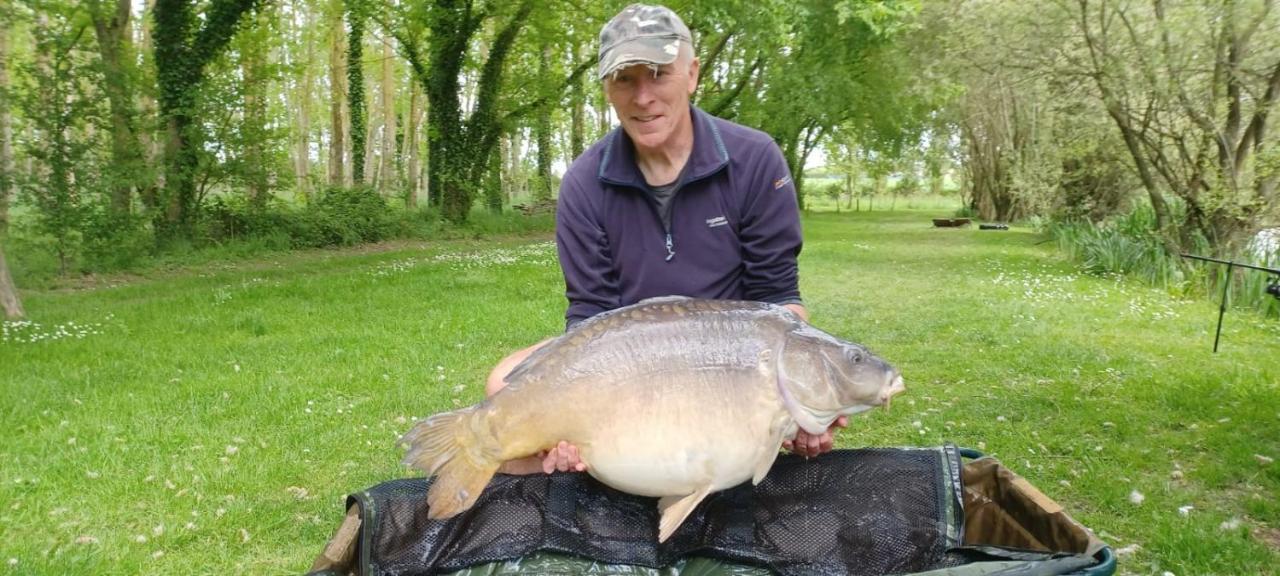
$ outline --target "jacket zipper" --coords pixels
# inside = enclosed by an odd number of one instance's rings
[[[640,192],[647,198],[654,215],[662,226],[665,234],[665,246],[667,254],[663,260],[668,262],[672,260],[675,254],[674,249],[673,237],[670,225],[663,221],[657,202],[652,193],[646,189],[641,189]],[[672,210],[669,215],[673,221],[674,217],[674,202],[682,186],[678,184],[669,201],[669,206]]]

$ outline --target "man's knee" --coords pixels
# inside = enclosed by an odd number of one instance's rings
[[[492,369],[488,376],[485,387],[485,398],[492,396],[506,386],[505,377],[510,371],[510,366],[504,369],[505,359]]]
[[[486,397],[491,397],[507,385],[505,377],[517,366],[535,351],[551,341],[550,337],[533,345],[516,351],[503,358],[490,372],[486,381],[485,392]]]

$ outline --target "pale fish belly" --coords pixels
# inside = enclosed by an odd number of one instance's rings
[[[734,486],[750,479],[762,458],[777,451],[770,428],[784,409],[778,396],[757,373],[728,374],[722,371],[703,371],[695,375],[678,375],[674,380],[646,387],[650,392],[641,398],[613,406],[607,419],[597,420],[597,427],[577,444],[594,477],[619,490],[645,496],[686,495],[710,483],[714,491]]]
[[[590,473],[600,481],[618,490],[639,495],[655,497],[690,494],[710,482],[713,491],[735,486],[750,479],[765,450],[765,439],[729,438],[701,441],[688,437],[673,439],[661,446],[655,443],[621,443],[618,448],[598,450],[591,446],[582,449],[583,458],[591,464]]]

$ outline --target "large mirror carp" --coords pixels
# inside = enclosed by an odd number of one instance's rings
[[[784,307],[764,303],[667,297],[650,299],[585,320],[535,352],[507,375],[507,387],[477,405],[434,415],[416,424],[400,441],[409,447],[404,462],[437,477],[428,493],[429,517],[449,518],[471,507],[504,461],[535,455],[564,441],[576,445],[592,476],[617,490],[660,499],[659,541],[665,541],[708,494],[750,481],[758,484],[770,469],[783,441],[802,429],[812,434],[824,433],[836,418],[886,404],[905,388],[898,370],[865,349],[815,328]]]

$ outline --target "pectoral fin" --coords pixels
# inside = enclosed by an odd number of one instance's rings
[[[700,488],[692,494],[685,496],[672,496],[662,497],[658,504],[660,515],[659,542],[665,542],[685,520],[696,507],[710,492],[711,487],[709,484]]]
[[[784,412],[775,419],[770,429],[770,441],[763,451],[754,471],[752,482],[753,486],[759,484],[770,470],[778,455],[783,441],[787,439],[788,433],[794,434],[793,421],[789,414]]]

